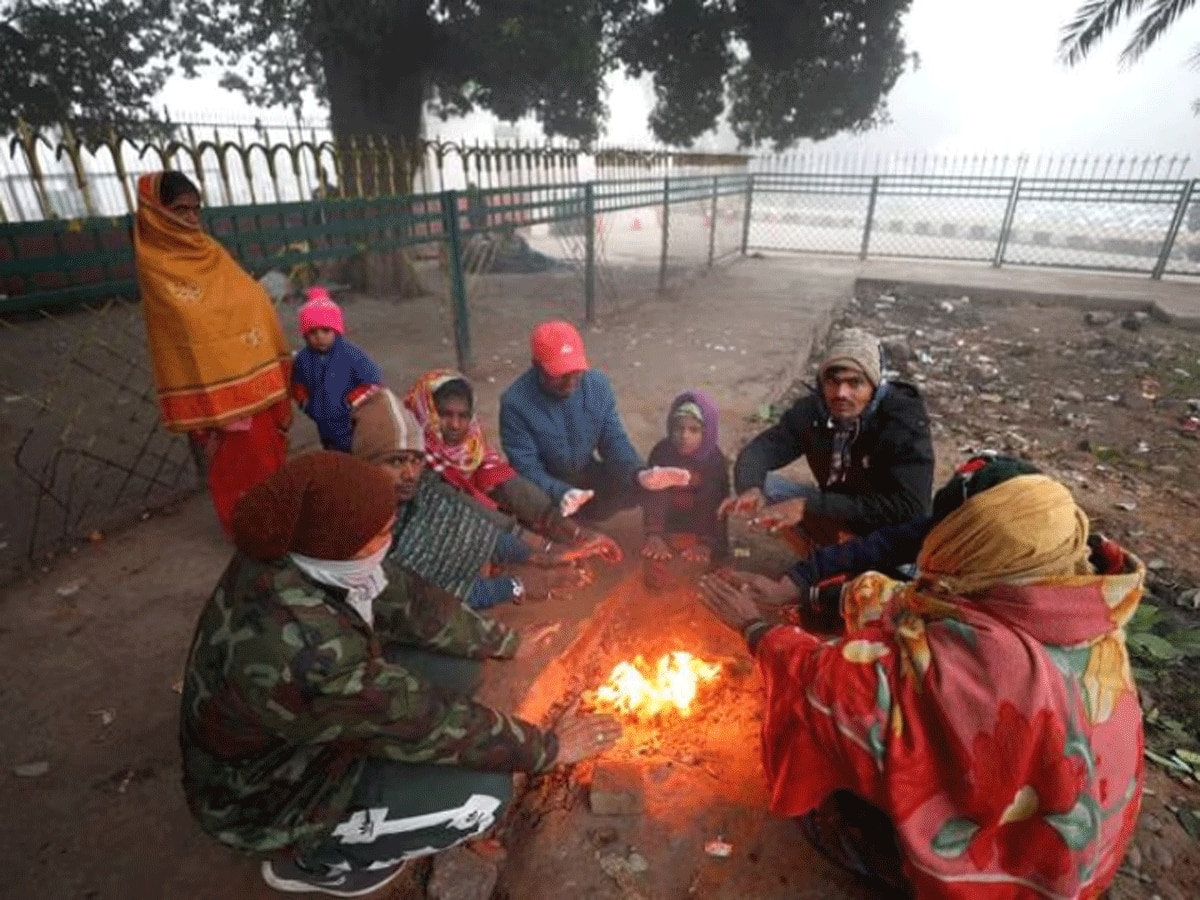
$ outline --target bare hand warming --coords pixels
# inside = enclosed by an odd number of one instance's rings
[[[571,765],[600,754],[612,747],[623,733],[620,725],[612,716],[592,715],[590,716],[569,716],[563,719],[554,730],[559,742],[556,763],[562,765]]]
[[[756,514],[766,506],[766,497],[761,488],[750,488],[735,497],[724,500],[718,508],[718,516],[723,517],[731,514],[737,516],[752,516]]]

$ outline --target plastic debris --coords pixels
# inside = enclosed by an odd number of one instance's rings
[[[48,773],[50,766],[48,762],[43,761],[14,766],[12,770],[17,777],[26,778],[35,778],[40,777]]]
[[[704,846],[705,855],[715,858],[729,858],[732,854],[733,850],[733,846],[724,840],[722,835],[718,835],[716,839],[707,841]]]
[[[1123,511],[1130,512],[1136,510],[1137,504],[1131,501],[1119,501],[1113,504],[1115,508]]]
[[[79,592],[85,582],[85,579],[78,579],[60,586],[55,590],[56,595],[62,598],[67,598],[72,596]]]

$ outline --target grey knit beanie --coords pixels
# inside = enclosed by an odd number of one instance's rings
[[[828,350],[820,365],[818,375],[822,379],[829,370],[839,368],[853,368],[861,371],[874,387],[878,387],[882,376],[880,345],[878,339],[862,329],[850,328],[841,331],[831,337]]]

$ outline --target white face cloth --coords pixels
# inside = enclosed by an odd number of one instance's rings
[[[368,626],[373,627],[373,600],[389,585],[381,564],[390,548],[386,545],[369,557],[354,560],[334,561],[312,558],[293,552],[288,556],[304,573],[317,582],[347,591],[346,602],[361,616]]]

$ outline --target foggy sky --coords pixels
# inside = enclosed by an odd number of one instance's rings
[[[1200,153],[1200,119],[1192,115],[1191,104],[1200,94],[1200,73],[1187,68],[1187,59],[1200,40],[1200,9],[1193,9],[1135,66],[1122,70],[1116,62],[1130,28],[1112,35],[1082,64],[1070,70],[1056,60],[1060,29],[1071,17],[1079,0],[915,0],[904,25],[907,44],[922,58],[919,71],[904,74],[889,98],[893,124],[861,136],[839,136],[816,146],[817,151],[882,153],[912,151],[947,153],[1085,152],[1090,153]],[[618,77],[611,79],[609,105],[613,111],[604,140],[610,143],[648,145],[654,142],[644,122],[650,106],[649,85]],[[173,78],[159,98],[174,112],[193,111],[244,113],[249,109],[240,97],[219,89],[215,75],[196,81]],[[426,125],[429,136],[492,138],[498,124],[490,115],[446,122],[431,118]],[[706,149],[732,149],[735,143],[726,128],[705,136],[698,145]],[[535,138],[541,133],[534,122],[517,125],[522,137]]]

